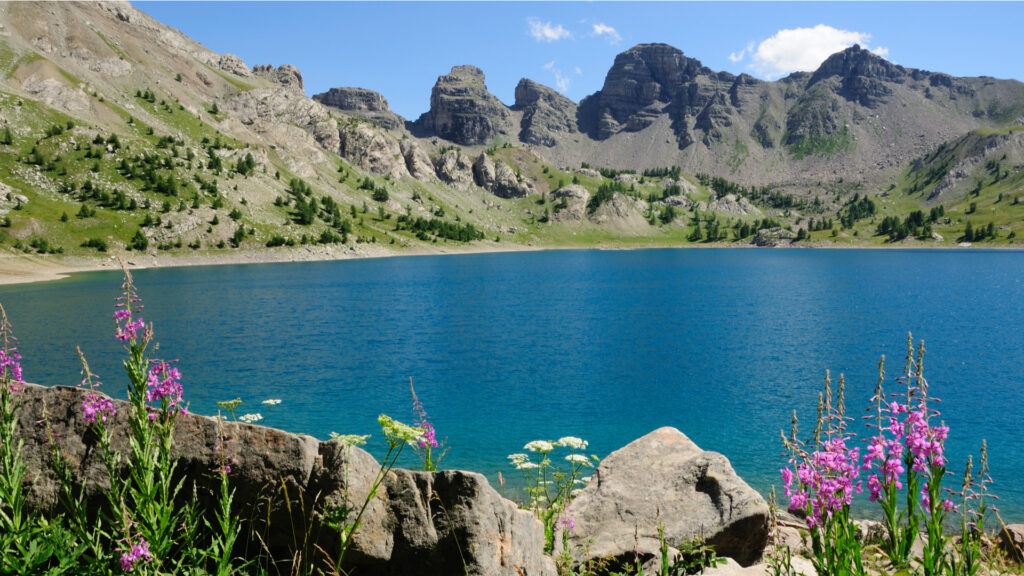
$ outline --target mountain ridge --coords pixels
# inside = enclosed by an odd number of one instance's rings
[[[699,242],[786,243],[810,239],[820,244],[892,241],[876,230],[875,216],[896,217],[941,204],[949,215],[940,225],[947,246],[970,219],[1010,243],[1024,220],[1019,201],[1022,163],[1017,127],[1024,118],[1024,83],[988,78],[962,78],[899,66],[856,46],[832,55],[815,72],[795,73],[774,82],[713,70],[668,44],[640,44],[616,56],[600,90],[577,103],[539,82],[522,77],[508,106],[489,92],[483,70],[471,65],[455,66],[432,87],[431,109],[413,121],[392,112],[384,95],[362,88],[338,87],[307,98],[301,72],[292,65],[247,64],[236,55],[215,53],[126,3],[0,3],[0,244],[3,250],[95,254],[100,248],[157,255],[240,250],[300,250],[323,257],[428,247],[446,243],[510,242],[517,245],[684,244]],[[864,212],[868,195],[879,212]],[[911,237],[929,239],[920,226]]]

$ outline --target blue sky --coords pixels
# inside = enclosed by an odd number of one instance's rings
[[[671,44],[710,68],[772,79],[801,68],[812,69],[829,53],[856,41],[901,65],[958,75],[1024,79],[1024,34],[1020,34],[1024,3],[888,2],[855,3],[625,2],[413,2],[137,2],[133,5],[216,51],[235,53],[248,64],[293,64],[301,70],[309,96],[336,86],[359,86],[382,92],[397,113],[413,120],[429,108],[430,90],[439,75],[447,73],[453,65],[473,64],[484,70],[490,91],[511,106],[517,81],[523,76],[556,88],[575,101],[599,90],[616,54],[638,43],[661,42]]]

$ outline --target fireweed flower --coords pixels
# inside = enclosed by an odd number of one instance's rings
[[[154,361],[147,374],[146,401],[151,402],[166,401],[169,407],[176,408],[180,405],[182,397],[181,375],[177,369],[165,361]]]
[[[418,446],[421,448],[425,448],[429,447],[433,448],[438,447],[435,430],[430,422],[423,423],[424,433],[422,437],[418,441]]]
[[[139,543],[133,544],[126,550],[118,549],[122,554],[120,560],[123,572],[129,572],[133,569],[135,564],[140,560],[144,560],[147,562],[153,562],[153,557],[149,550],[149,546],[145,539],[140,537]]]
[[[88,424],[94,424],[99,422],[106,423],[109,417],[112,417],[116,411],[112,401],[93,392],[89,392],[85,397],[82,402],[81,408],[83,421]]]
[[[17,392],[21,390],[24,385],[21,366],[20,362],[21,358],[16,349],[10,348],[6,350],[0,350],[0,380],[11,383],[9,385],[12,392]]]

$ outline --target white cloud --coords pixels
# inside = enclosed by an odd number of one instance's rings
[[[731,62],[736,63],[740,62],[745,58],[748,53],[754,53],[754,44],[755,43],[751,42],[742,50],[738,52],[734,52],[730,53],[728,57]]]
[[[768,79],[775,79],[796,71],[812,71],[818,68],[823,61],[833,54],[856,44],[867,45],[871,38],[869,33],[841,30],[822,24],[810,28],[799,28],[779,30],[775,35],[763,41],[757,46],[756,51],[751,50],[753,62],[749,66],[756,74]],[[888,54],[888,49],[879,47],[870,50],[883,57]],[[737,62],[744,57],[744,52],[730,54],[730,60]]]
[[[878,47],[871,49],[871,52],[883,58],[887,58],[889,53],[889,49],[885,47]]]
[[[569,88],[571,81],[570,77],[563,76],[560,70],[556,70],[554,74],[555,74],[555,86],[558,91],[564,94]]]
[[[529,33],[537,42],[552,42],[567,38],[571,38],[571,32],[559,24],[554,26],[551,22],[543,22],[536,18],[530,18],[527,20],[529,28]]]
[[[555,64],[554,60],[551,61],[543,65],[542,68],[544,70],[552,70]]]
[[[623,39],[616,29],[603,23],[598,23],[593,25],[592,30],[593,35],[598,36],[606,36],[610,44],[618,44]]]
[[[583,73],[582,69],[578,66],[576,66],[574,70],[577,75],[582,75]]]

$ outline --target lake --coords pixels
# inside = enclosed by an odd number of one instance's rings
[[[590,451],[602,456],[660,426],[676,426],[702,447],[724,453],[747,481],[766,494],[785,461],[778,435],[797,408],[804,433],[810,433],[826,368],[846,375],[849,412],[859,417],[875,387],[879,356],[886,355],[888,390],[903,366],[907,333],[926,340],[926,374],[951,432],[947,446],[956,476],[946,484],[957,489],[965,460],[987,438],[996,493],[1007,521],[1024,519],[1024,454],[1020,451],[1024,428],[1024,253],[978,251],[669,249],[632,251],[558,251],[141,270],[134,274],[144,305],[143,318],[154,323],[161,358],[178,359],[192,411],[213,415],[217,400],[244,399],[238,413],[261,412],[267,425],[326,438],[330,432],[373,434],[368,448],[379,457],[383,441],[375,421],[380,412],[411,421],[409,379],[450,449],[441,466],[481,470],[497,485],[497,472],[515,476],[505,457],[531,440],[573,435],[590,440]],[[122,278],[118,272],[96,272],[43,284],[0,286],[0,298],[19,337],[26,380],[48,385],[74,385],[81,377],[75,346],[80,344],[108,394],[123,398],[125,380],[111,315]],[[269,411],[260,401],[279,397],[283,403]]]

